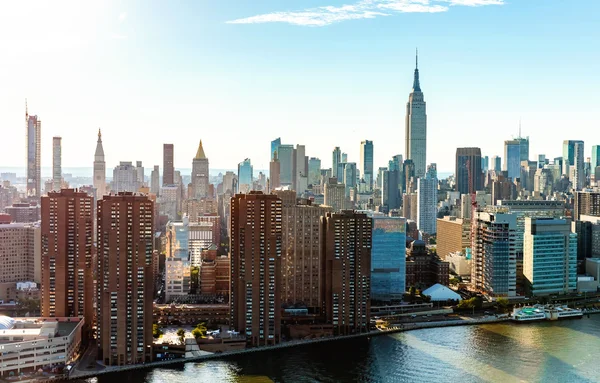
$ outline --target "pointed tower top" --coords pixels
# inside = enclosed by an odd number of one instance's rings
[[[519,138],[521,138],[521,117],[519,120]]]
[[[414,73],[413,92],[416,91],[420,92],[421,91],[419,79],[418,62],[418,49],[417,47],[416,54],[416,65]]]
[[[101,130],[99,127],[98,134],[98,141],[101,142]]]
[[[197,153],[194,159],[206,159],[206,157],[203,148],[201,139],[199,145],[197,152]]]
[[[25,100],[26,111],[26,115],[25,115],[26,117],[26,121],[28,118],[28,110],[27,97]]]
[[[101,131],[99,127],[98,134],[98,139],[95,153],[94,157],[95,159],[95,163],[96,161],[103,162],[104,160],[104,154],[101,137]]]

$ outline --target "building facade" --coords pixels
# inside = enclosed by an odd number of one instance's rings
[[[41,231],[39,223],[32,223],[28,224],[20,223],[12,223],[8,224],[0,224],[0,285],[8,284],[12,287],[18,282],[33,281],[31,282],[41,283]],[[8,299],[4,296],[0,296],[0,299]]]
[[[238,331],[246,335],[247,342],[253,346],[279,344],[281,336],[281,265],[282,243],[282,202],[276,195],[267,195],[260,192],[252,192],[248,194],[236,194],[231,201],[231,230],[230,243],[231,261],[230,324]]]
[[[471,247],[470,234],[470,219],[461,219],[454,216],[446,216],[441,219],[437,219],[437,253],[443,260],[450,254],[458,252],[465,254],[466,249]]]
[[[424,178],[418,178],[417,183],[417,215],[416,220],[420,231],[430,234],[436,234],[437,214],[437,203],[438,181],[435,176]]]
[[[70,189],[64,189],[58,192],[51,192],[46,196],[42,197],[41,246],[42,271],[41,292],[41,308],[42,316],[51,317],[83,317],[87,325],[91,325],[93,318],[93,295],[92,262],[93,228],[93,198],[86,193]]]
[[[571,232],[571,223],[569,219],[535,218],[526,217],[525,222],[524,253],[523,272],[527,282],[527,292],[533,296],[556,294],[564,294],[576,291],[577,287],[577,234]]]
[[[61,137],[53,137],[53,163],[52,167],[53,171],[52,170],[53,178],[53,190],[57,191],[61,189],[62,180],[61,155]]]
[[[133,166],[132,162],[120,162],[120,164],[114,168],[113,173],[112,188],[112,192],[116,193],[123,192],[129,192],[134,193],[138,191],[141,185],[138,181],[138,173],[137,168]]]
[[[406,290],[406,255],[405,251],[406,241],[406,219],[401,217],[391,217],[380,214],[373,214],[373,226],[371,256],[371,298],[384,301],[401,300]]]
[[[456,183],[456,190],[462,194],[469,194],[478,190],[483,190],[484,185],[481,158],[481,148],[457,148],[456,155],[456,167],[455,171]],[[473,190],[469,190],[472,181]]]
[[[97,330],[98,358],[108,366],[148,362],[152,360],[151,346],[152,342],[153,267],[152,267],[154,244],[154,203],[146,196],[130,193],[120,193],[116,195],[106,196],[97,202],[97,254]]]
[[[372,228],[372,219],[365,214],[352,211],[343,211],[339,213],[327,213],[322,219],[324,264],[323,268],[325,292],[323,301],[326,323],[334,325],[334,334],[338,335],[365,332],[369,331],[370,321],[371,260]]]
[[[163,144],[163,186],[174,185],[175,183],[174,156],[174,144]]]

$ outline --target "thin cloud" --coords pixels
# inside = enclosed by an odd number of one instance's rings
[[[127,12],[121,12],[123,13],[119,14],[118,19],[120,23],[122,23],[126,20],[127,16]]]
[[[129,37],[126,35],[118,34],[114,34],[110,37],[113,39],[120,40],[125,40]]]
[[[500,5],[504,4],[504,0],[363,0],[356,3],[339,6],[324,6],[295,11],[279,11],[228,21],[228,24],[286,23],[295,25],[320,27],[348,20],[370,19],[382,16],[389,16],[399,13],[436,13],[449,11],[449,6],[471,6]]]

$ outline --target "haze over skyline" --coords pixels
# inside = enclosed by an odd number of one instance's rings
[[[600,85],[600,79],[593,69],[600,56],[595,46],[600,36],[595,19],[600,7],[597,2],[470,0],[319,0],[251,3],[239,2],[174,4],[112,1],[91,4],[75,2],[52,4],[37,1],[0,4],[0,59],[5,69],[0,74],[0,128],[12,142],[5,147],[3,166],[25,167],[25,97],[31,114],[37,114],[42,122],[42,168],[52,165],[52,136],[63,136],[62,167],[91,167],[99,126],[102,130],[108,170],[122,161],[143,161],[146,168],[162,164],[162,143],[175,144],[175,168],[190,168],[200,138],[212,168],[233,168],[248,156],[256,169],[268,169],[270,141],[280,136],[285,144],[305,144],[307,156],[321,158],[324,169],[330,166],[333,147],[339,145],[353,163],[359,161],[360,140],[374,141],[374,167],[384,166],[394,154],[404,154],[404,117],[413,78],[415,46],[419,48],[419,68],[428,111],[428,163],[435,162],[441,172],[453,171],[456,147],[478,146],[486,156],[503,155],[503,141],[517,135],[521,118],[523,136],[530,136],[531,160],[541,152],[551,158],[562,155],[563,139],[584,139],[586,158],[594,144],[600,144],[595,91]]]

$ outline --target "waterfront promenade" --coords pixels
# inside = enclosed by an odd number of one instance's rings
[[[175,359],[166,361],[160,361],[138,365],[134,365],[113,367],[106,367],[102,370],[86,371],[85,368],[79,370],[76,365],[67,379],[70,380],[87,379],[97,376],[134,370],[149,369],[158,367],[179,365],[192,362],[201,362],[210,360],[221,359],[233,356],[287,348],[320,343],[384,335],[400,332],[429,328],[472,325],[503,322],[509,320],[509,318],[498,318],[494,316],[485,318],[470,318],[462,317],[461,319],[440,321],[408,323],[402,324],[392,328],[384,330],[376,330],[365,333],[341,336],[329,337],[307,340],[300,340],[284,342],[276,345],[252,348],[227,352],[209,354],[196,357]]]

